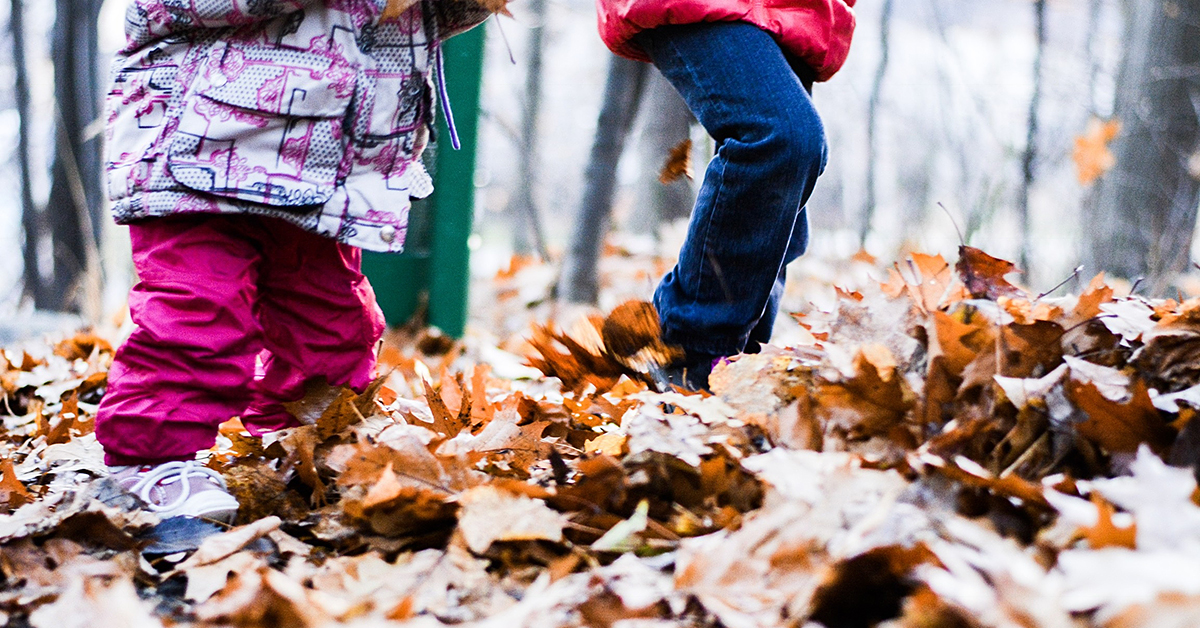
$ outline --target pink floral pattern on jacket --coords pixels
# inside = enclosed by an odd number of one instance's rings
[[[380,20],[386,0],[133,0],[126,17],[127,46],[116,61],[108,101],[106,170],[117,223],[195,212],[259,214],[278,217],[312,231],[371,251],[399,251],[403,248],[411,199],[431,194],[433,186],[420,161],[434,113],[431,61],[441,38],[480,23],[488,14],[468,0],[423,0],[396,19]]]

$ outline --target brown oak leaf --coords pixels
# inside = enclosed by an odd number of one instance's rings
[[[994,300],[1001,296],[1023,295],[1023,291],[1006,280],[1004,276],[1017,270],[1011,262],[990,256],[982,250],[964,245],[959,247],[959,259],[955,267],[960,279],[973,298],[988,299]]]

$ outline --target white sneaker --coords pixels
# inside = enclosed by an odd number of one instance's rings
[[[120,486],[137,496],[148,505],[148,509],[164,519],[179,516],[185,516],[216,520],[231,523],[236,516],[239,505],[236,499],[228,492],[226,484],[220,474],[195,461],[180,461],[157,465],[112,467],[112,476]]]

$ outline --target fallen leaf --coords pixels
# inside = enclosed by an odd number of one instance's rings
[[[638,535],[644,532],[649,524],[649,501],[643,500],[638,505],[634,513],[630,518],[615,525],[599,539],[591,545],[591,550],[606,552],[630,552],[641,546],[641,540]]]
[[[925,312],[932,312],[937,310],[945,300],[951,299],[951,289],[954,283],[954,273],[950,266],[941,255],[931,256],[919,253],[912,253],[908,261],[913,279],[916,283],[906,283],[907,290],[916,305]]]
[[[959,247],[959,259],[955,266],[960,279],[973,298],[996,300],[1000,296],[1022,295],[1023,291],[1009,283],[1003,276],[1016,271],[1016,267],[1010,262],[991,256],[979,249],[963,245]]]
[[[1098,316],[1102,313],[1101,306],[1112,301],[1114,290],[1105,281],[1105,272],[1100,272],[1091,280],[1085,290],[1078,298],[1074,311],[1075,320],[1081,322]]]
[[[230,576],[236,574],[253,572],[265,565],[263,559],[248,552],[237,552],[223,559],[207,565],[190,567],[186,570],[187,586],[184,596],[188,600],[198,603],[203,603],[227,586]]]
[[[588,453],[597,453],[616,457],[620,457],[627,451],[626,444],[627,438],[625,435],[617,433],[606,433],[600,435],[593,439],[587,441],[585,445],[585,451]]]
[[[195,610],[196,616],[205,623],[241,626],[286,626],[290,628],[304,628],[320,625],[330,619],[319,604],[312,603],[310,591],[281,573],[265,567],[260,567],[254,571],[235,573],[231,576],[226,587]]]
[[[568,523],[565,516],[549,508],[544,501],[502,490],[493,486],[484,485],[470,489],[458,496],[457,501],[461,507],[458,528],[471,551],[481,555],[486,553],[493,543],[513,541],[534,541],[539,540],[557,543],[563,540],[563,528]]]
[[[71,432],[79,418],[78,392],[74,392],[69,398],[64,401],[56,421],[51,425],[49,431],[46,435],[46,442],[50,445],[67,443],[71,438]]]
[[[11,458],[6,457],[0,460],[0,504],[8,513],[33,501],[33,496],[16,477],[16,473]]]
[[[469,424],[469,414],[470,410],[468,404],[468,416],[464,417],[457,412],[451,412],[442,397],[440,392],[436,391],[428,381],[424,381],[425,395],[434,419],[432,429],[446,438],[453,438],[463,431]]]
[[[1112,504],[1108,502],[1098,495],[1092,495],[1092,502],[1096,505],[1099,515],[1097,523],[1093,526],[1085,527],[1080,530],[1081,535],[1092,549],[1102,549],[1106,547],[1121,547],[1131,549],[1137,549],[1137,524],[1121,527],[1114,524],[1113,518],[1116,511]]]
[[[28,622],[34,628],[94,628],[98,619],[108,626],[120,626],[124,628],[162,628],[163,624],[153,614],[151,604],[139,597],[137,590],[129,577],[102,573],[87,577],[78,576],[72,579],[55,601],[39,608],[29,615]]]
[[[303,425],[315,425],[322,415],[344,392],[341,388],[333,387],[323,378],[309,380],[305,385],[305,392],[303,397],[297,401],[284,403],[285,409]]]
[[[1131,389],[1131,399],[1125,403],[1114,402],[1105,397],[1095,384],[1072,381],[1067,384],[1068,398],[1088,416],[1087,420],[1078,424],[1076,428],[1080,434],[1097,445],[1112,453],[1133,453],[1143,443],[1148,444],[1154,451],[1165,454],[1175,435],[1153,404],[1145,384],[1135,379]]]
[[[93,333],[88,332],[78,334],[57,344],[54,349],[54,354],[71,361],[89,359],[96,352],[113,353],[113,346],[106,340]]]
[[[279,529],[282,522],[278,517],[268,517],[252,523],[206,539],[202,543],[199,549],[186,560],[178,565],[177,570],[183,572],[191,568],[213,564],[228,557],[241,550],[251,543]]]
[[[852,439],[875,436],[896,436],[895,428],[901,425],[916,403],[916,398],[903,378],[897,374],[895,359],[886,348],[867,346],[860,351],[854,362],[855,374],[843,381],[821,384],[817,393],[817,414],[826,425],[833,425],[851,434]]]

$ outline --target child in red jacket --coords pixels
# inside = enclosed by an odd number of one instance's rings
[[[686,361],[667,369],[670,381],[693,389],[705,388],[713,363],[721,357],[753,351],[769,340],[786,278],[786,264],[800,256],[807,246],[808,228],[804,207],[827,160],[824,129],[810,97],[811,83],[829,79],[845,61],[854,27],[853,0],[598,0],[600,32],[605,42],[616,54],[653,63],[679,92],[703,126],[716,141],[717,151],[704,177],[678,263],[662,280],[653,298],[661,320],[664,340],[685,349]]]

